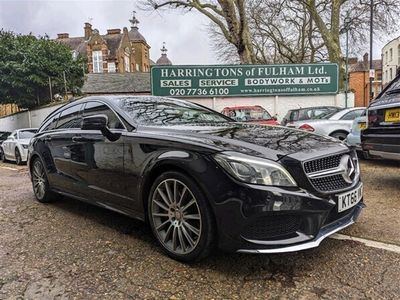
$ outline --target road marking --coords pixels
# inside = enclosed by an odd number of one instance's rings
[[[6,169],[9,170],[18,171],[18,169],[14,168],[1,166],[0,168]]]
[[[331,238],[341,240],[348,240],[360,242],[366,245],[366,246],[385,250],[393,252],[400,254],[400,246],[392,244],[387,243],[379,242],[372,240],[361,238],[340,234],[335,234],[331,236]]]

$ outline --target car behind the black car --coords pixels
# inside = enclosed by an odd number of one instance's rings
[[[325,237],[354,223],[363,207],[359,167],[356,154],[339,141],[305,132],[284,127],[237,123],[225,116],[193,103],[173,99],[153,97],[98,97],[85,98],[66,105],[51,114],[44,122],[29,146],[29,165],[35,197],[42,202],[48,202],[58,193],[95,204],[148,222],[158,243],[167,254],[178,260],[191,261],[205,257],[216,246],[224,250],[254,253],[272,253],[294,251],[318,246]]]
[[[367,128],[363,130],[361,135],[362,147],[364,151],[373,156],[388,159],[400,160],[400,75],[394,79],[370,105],[368,108],[368,120]]]

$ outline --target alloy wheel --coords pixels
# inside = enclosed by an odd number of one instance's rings
[[[32,171],[32,177],[34,193],[38,199],[43,199],[45,195],[46,191],[46,183],[47,181],[45,173],[43,166],[40,161],[36,160],[34,163]]]
[[[201,212],[196,198],[187,186],[182,182],[176,179],[166,179],[159,184],[154,191],[151,200],[151,215],[155,232],[159,241],[171,252],[177,254],[187,254],[193,251],[199,242],[201,236],[202,228]]]

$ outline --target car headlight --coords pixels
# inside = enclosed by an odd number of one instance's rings
[[[226,171],[237,179],[241,181],[253,184],[257,184],[273,186],[283,186],[292,187],[297,186],[296,182],[285,168],[279,164],[269,160],[252,157],[236,153],[219,153],[214,156],[215,159],[221,167],[223,167]]]
[[[21,145],[24,149],[28,149],[28,144],[21,144]]]

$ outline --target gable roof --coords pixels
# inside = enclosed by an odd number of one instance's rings
[[[369,61],[367,64],[362,60],[363,61],[358,61],[357,63],[349,65],[349,72],[368,72],[369,70]],[[382,70],[382,61],[379,59],[372,61],[373,69],[378,70]]]
[[[90,73],[85,76],[85,82],[82,88],[82,92],[85,94],[120,94],[127,93],[131,94],[138,93],[151,93],[150,82],[150,73],[144,72],[136,72],[134,73]]]

